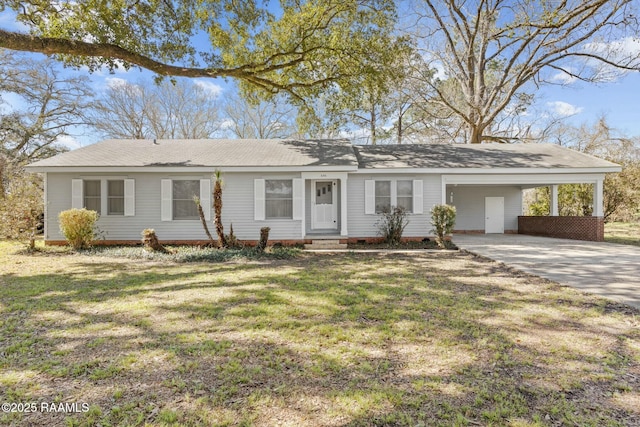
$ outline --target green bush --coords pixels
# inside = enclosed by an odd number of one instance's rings
[[[97,212],[90,209],[72,209],[60,212],[58,217],[60,230],[69,244],[75,249],[88,248],[95,238],[96,233],[95,226],[99,216]]]
[[[406,210],[402,207],[397,207],[397,206],[390,209],[385,209],[382,213],[382,217],[377,222],[378,234],[382,236],[385,242],[391,246],[398,246],[401,242],[402,235],[408,223]]]
[[[456,220],[456,209],[454,206],[446,205],[435,205],[431,210],[431,224],[433,227],[432,231],[436,234],[436,241],[439,247],[444,248],[447,246],[445,237],[451,234]]]

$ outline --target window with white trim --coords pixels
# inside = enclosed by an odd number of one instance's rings
[[[390,210],[391,206],[391,181],[375,181],[375,213],[381,213]]]
[[[125,180],[107,180],[107,209],[108,215],[124,215],[125,211]]]
[[[286,180],[265,180],[265,219],[293,219],[293,180],[290,179]]]
[[[87,179],[75,178],[71,180],[71,207],[79,209],[84,208],[95,211],[102,215],[113,216],[135,216],[135,179]]]
[[[91,210],[96,211],[99,215],[101,212],[101,180],[83,180],[83,205],[87,210]]]
[[[200,197],[200,180],[172,180],[172,202],[173,220],[187,220],[200,219],[194,197]]]
[[[423,214],[423,181],[419,179],[415,180],[406,180],[388,179],[376,180],[370,179],[364,181],[365,211],[366,215],[381,214],[385,209],[389,209],[393,206],[397,206],[405,208],[408,213],[415,214]]]

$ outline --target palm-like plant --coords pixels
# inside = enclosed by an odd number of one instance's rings
[[[213,200],[214,212],[215,216],[214,221],[218,238],[218,244],[220,248],[227,248],[228,244],[225,236],[221,217],[222,209],[222,184],[221,171],[216,169],[215,174],[215,181],[213,195]]]

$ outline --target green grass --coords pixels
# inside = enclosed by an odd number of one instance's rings
[[[627,223],[615,222],[611,223],[605,224],[605,241],[615,243],[631,245],[640,246],[640,222],[632,223]]]
[[[305,425],[378,426],[400,425],[471,426],[623,426],[637,424],[640,417],[640,312],[533,277],[510,271],[501,265],[458,252],[315,255],[298,253],[287,259],[237,257],[225,263],[181,263],[163,259],[147,260],[114,257],[117,253],[74,253],[44,250],[31,255],[18,252],[19,247],[0,241],[0,402],[76,402],[89,404],[87,413],[0,413],[1,425],[138,426],[237,426]]]

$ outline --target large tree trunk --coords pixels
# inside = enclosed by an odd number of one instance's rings
[[[470,125],[470,129],[471,133],[470,138],[468,142],[471,144],[481,144],[483,139],[483,128],[479,126],[475,125]]]
[[[375,107],[373,106],[371,107],[370,116],[370,125],[371,141],[372,145],[376,145],[377,140],[376,129],[376,116]]]
[[[6,166],[6,162],[3,156],[0,155],[0,200],[5,198],[5,194],[4,177]]]

